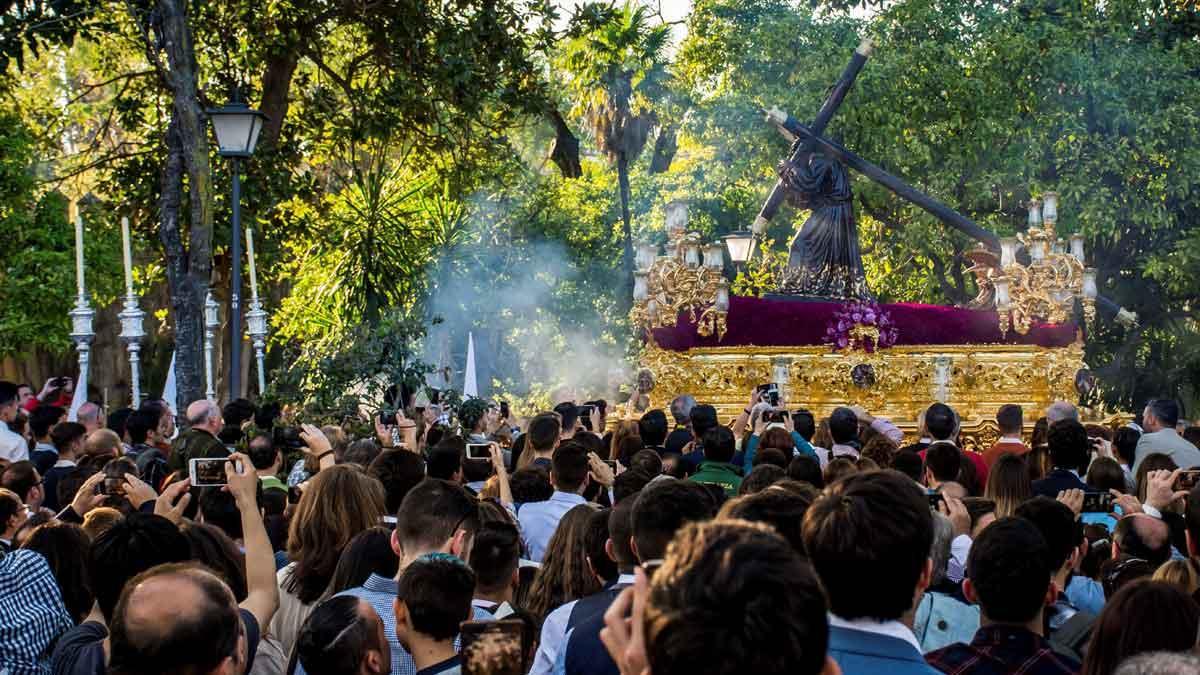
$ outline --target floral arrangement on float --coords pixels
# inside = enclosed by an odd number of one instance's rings
[[[834,313],[827,324],[824,342],[832,347],[834,351],[848,350],[872,353],[879,349],[885,349],[895,344],[898,333],[889,313],[872,301],[857,300],[846,303]]]

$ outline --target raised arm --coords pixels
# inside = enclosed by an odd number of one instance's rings
[[[227,490],[233,495],[241,517],[245,550],[247,596],[240,606],[254,615],[261,627],[267,627],[279,606],[279,596],[273,550],[256,499],[258,483],[257,473],[248,457],[240,453],[232,453],[226,466]],[[237,465],[240,461],[241,472],[237,472]]]

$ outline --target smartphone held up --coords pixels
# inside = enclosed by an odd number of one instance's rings
[[[192,458],[189,462],[189,476],[192,487],[212,487],[223,486],[227,484],[226,465],[233,461],[235,473],[243,473],[243,467],[241,462],[223,458]]]

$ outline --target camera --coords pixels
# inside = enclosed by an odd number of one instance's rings
[[[297,427],[277,427],[272,430],[272,441],[275,446],[279,448],[299,449],[307,446],[300,436],[301,430]]]
[[[380,413],[380,423],[385,426],[396,426],[398,425],[396,412]]]

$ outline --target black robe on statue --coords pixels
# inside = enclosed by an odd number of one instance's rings
[[[784,294],[848,300],[872,298],[865,279],[852,204],[852,192],[848,173],[845,167],[835,160],[814,154],[805,167],[787,160],[778,166],[779,176],[788,190],[790,201],[799,208],[811,208],[811,214],[791,243],[789,262],[781,283],[780,292]]]

